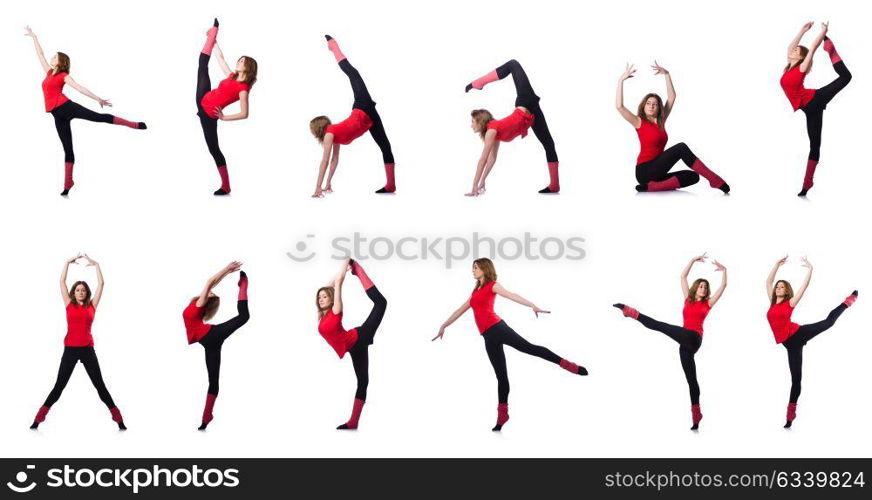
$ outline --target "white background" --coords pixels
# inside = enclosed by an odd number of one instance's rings
[[[5,283],[0,287],[2,356],[0,364],[0,456],[41,456],[869,456],[870,371],[868,238],[862,230],[870,181],[864,111],[869,88],[868,23],[852,2],[736,2],[716,8],[695,2],[624,2],[572,7],[565,2],[444,2],[437,4],[332,1],[328,4],[257,2],[42,2],[3,4],[0,27],[5,59],[2,181],[0,185]],[[580,262],[496,261],[501,283],[554,313],[536,320],[529,311],[500,298],[496,310],[520,334],[590,368],[586,380],[508,349],[512,419],[500,435],[489,431],[495,418],[496,383],[470,313],[450,328],[441,343],[430,343],[440,323],[469,295],[469,260],[447,271],[443,261],[365,261],[370,275],[390,302],[371,352],[371,385],[359,432],[342,434],[333,428],[348,417],[355,387],[350,360],[339,360],[317,333],[313,294],[338,267],[328,256],[329,239],[355,231],[375,236],[523,235],[585,237],[588,257]],[[655,58],[672,72],[679,98],[669,123],[670,145],[683,140],[734,188],[729,198],[701,183],[680,193],[636,195],[633,170],[639,144],[633,130],[613,109],[615,82],[628,60],[641,68],[625,89],[629,109],[648,91],[665,92],[664,83],[646,67]],[[57,283],[63,260],[84,250],[102,263],[108,285],[93,328],[104,377],[131,430],[119,434],[80,366],[38,433],[26,428],[54,382],[66,325]],[[547,182],[544,154],[534,136],[504,145],[484,198],[465,199],[481,144],[468,128],[470,109],[485,106],[500,117],[511,113],[515,90],[507,79],[466,95],[463,86],[512,57],[521,61],[539,95],[561,158],[562,194],[545,198],[534,193]],[[797,199],[807,153],[804,116],[792,112],[778,85],[788,43],[805,20],[825,20],[855,80],[828,107],[817,183],[807,200]],[[311,200],[320,150],[308,132],[308,119],[319,114],[344,119],[352,102],[350,87],[325,46],[323,33],[331,33],[366,80],[385,124],[397,161],[398,195],[379,197],[371,193],[383,183],[381,155],[368,136],[344,149],[332,196]],[[196,119],[194,98],[197,57],[213,15],[221,18],[220,42],[230,63],[244,53],[261,63],[248,120],[218,126],[233,185],[232,197],[213,198],[219,181]],[[662,321],[681,322],[680,271],[690,257],[706,250],[730,269],[730,287],[710,315],[697,361],[705,417],[700,433],[691,433],[687,390],[674,342],[621,316],[610,304],[621,300]],[[251,321],[225,344],[220,395],[208,433],[196,433],[207,386],[201,346],[187,346],[180,312],[210,274],[237,257],[250,275]],[[803,391],[794,430],[781,430],[790,383],[784,348],[775,345],[765,317],[764,279],[776,257],[792,256],[782,276],[799,285],[798,257],[806,253],[816,266],[814,280],[793,319],[801,323],[820,320],[854,288],[861,290],[859,303],[806,348]],[[117,115],[149,123],[147,132],[75,121],[76,184],[68,200],[60,197],[63,156],[51,116],[43,112],[40,68],[22,28],[31,24],[47,54],[68,52],[76,81],[114,102]],[[370,304],[351,276],[346,286],[346,328],[365,319]],[[320,254],[306,265],[292,262],[284,254],[310,233]],[[821,50],[806,84],[818,88],[836,76]],[[233,315],[234,278],[217,288],[224,301],[217,322]],[[95,280],[90,270],[74,267],[69,278]],[[70,98],[93,109],[96,104],[68,88]],[[718,280],[705,265],[692,274]]]

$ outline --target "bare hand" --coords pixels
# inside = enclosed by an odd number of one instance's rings
[[[445,327],[444,325],[440,327],[438,333],[431,341],[436,341],[434,340],[442,339],[444,335],[445,331]]]
[[[654,68],[655,75],[669,75],[669,71],[664,68],[658,64],[656,60],[655,59],[654,63],[655,64],[651,66],[653,70]]]
[[[231,273],[236,272],[240,270],[242,266],[242,262],[240,261],[232,261],[232,262],[228,264],[225,268],[225,270],[228,274]]]
[[[803,25],[802,30],[803,32],[807,32],[808,31],[813,27],[814,23],[812,22],[808,22]]]
[[[821,25],[822,33],[825,34],[828,32],[828,26],[829,22],[828,21],[826,22],[822,22]]]
[[[35,34],[28,25],[25,28],[25,36],[31,37],[31,38],[35,39],[37,38]]]
[[[217,119],[222,120],[224,120],[224,116],[222,108],[218,107],[213,108],[217,118]]]
[[[802,267],[804,267],[810,270],[811,270],[814,268],[805,256],[801,258]]]
[[[691,260],[694,262],[704,263],[705,261],[708,257],[707,252],[704,252],[704,254],[695,257]]]
[[[82,253],[81,256],[83,258],[87,261],[87,266],[93,266],[97,265],[97,262],[92,259],[86,254]]]
[[[716,271],[722,272],[726,272],[726,270],[725,266],[724,266],[716,260],[714,260],[713,263],[716,269]]]
[[[101,108],[106,107],[112,107],[112,105],[110,101],[106,99],[98,99],[99,105],[100,103]]]
[[[781,266],[785,264],[788,258],[788,257],[786,254],[783,258],[779,259],[776,263],[777,266]]]
[[[551,311],[543,310],[537,307],[538,306],[533,306],[533,311],[537,318],[538,318],[539,314],[550,314]]]
[[[625,70],[619,79],[620,81],[624,81],[628,79],[633,77],[636,70],[634,66],[634,65],[627,63]]]

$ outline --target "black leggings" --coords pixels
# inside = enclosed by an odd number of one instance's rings
[[[521,106],[529,110],[534,116],[532,127],[534,133],[544,148],[546,153],[547,162],[558,162],[558,156],[555,148],[555,144],[550,132],[542,110],[538,103],[540,99],[535,93],[524,70],[518,61],[513,59],[496,68],[496,74],[500,80],[511,74],[516,88],[517,96],[514,106]]]
[[[338,63],[343,72],[348,76],[353,92],[354,98],[353,109],[359,109],[365,112],[371,119],[372,125],[369,131],[372,137],[381,150],[384,163],[394,163],[394,158],[392,152],[390,143],[388,139],[381,119],[375,107],[376,103],[372,99],[361,76],[355,67],[354,68],[346,58]]]
[[[374,285],[365,292],[373,303],[372,310],[362,325],[356,328],[359,338],[349,351],[357,380],[356,398],[365,402],[369,380],[368,368],[369,364],[368,355],[368,347],[374,343],[374,337],[386,311],[387,301]]]
[[[66,386],[78,361],[84,365],[86,371],[100,398],[109,409],[115,408],[115,404],[103,380],[97,356],[93,347],[65,347],[60,364],[56,381],[53,388],[45,401],[44,406],[51,408],[57,402]]]
[[[825,320],[815,323],[803,325],[790,337],[781,344],[787,349],[788,360],[791,376],[791,380],[790,403],[797,403],[801,390],[802,368],[802,358],[803,348],[807,342],[819,334],[833,326],[838,318],[849,307],[842,303],[830,312]]]
[[[523,353],[541,358],[559,365],[562,358],[545,347],[532,344],[526,340],[509,327],[504,321],[500,321],[486,330],[482,335],[487,353],[494,370],[498,383],[498,403],[507,405],[510,388],[503,345],[507,345]]]
[[[55,121],[56,129],[64,150],[65,157],[64,161],[67,163],[74,163],[75,159],[72,140],[71,123],[72,119],[81,119],[94,122],[112,124],[115,117],[111,114],[95,112],[72,101],[68,101],[51,111]]]
[[[696,156],[684,142],[673,145],[668,148],[655,159],[637,165],[636,170],[636,177],[639,184],[646,184],[652,181],[664,181],[672,177],[678,178],[681,188],[695,184],[699,181],[699,174],[691,170],[682,170],[671,173],[668,172],[679,160],[683,161],[688,167],[692,167],[697,160]]]
[[[201,102],[203,98],[211,89],[211,81],[209,75],[208,66],[211,55],[200,53],[197,77],[196,102],[200,121],[206,143],[210,153],[218,167],[226,166],[226,160],[220,149],[218,140],[217,127],[218,120],[210,117],[202,107]]]
[[[693,405],[699,405],[700,388],[697,378],[694,356],[701,346],[702,338],[698,333],[692,330],[661,322],[653,319],[643,314],[639,314],[638,321],[644,326],[649,329],[664,333],[680,345],[679,354],[682,367],[684,371],[689,388],[690,398]]]
[[[809,159],[811,160],[818,161],[820,156],[823,112],[830,101],[851,81],[852,77],[844,62],[840,61],[832,66],[839,76],[836,79],[822,88],[815,90],[815,94],[812,100],[801,109],[806,114],[807,128],[810,146]]]
[[[204,348],[209,383],[208,390],[208,394],[217,395],[219,392],[219,380],[221,357],[221,351],[223,343],[229,336],[246,323],[249,319],[248,300],[241,300],[237,302],[237,316],[223,323],[211,326],[208,333],[198,341]]]

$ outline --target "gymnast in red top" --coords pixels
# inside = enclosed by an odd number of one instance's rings
[[[782,344],[787,351],[789,367],[791,374],[791,389],[784,428],[790,428],[796,416],[797,404],[801,389],[803,348],[809,340],[832,327],[843,312],[855,302],[859,292],[854,290],[845,300],[829,313],[826,319],[812,324],[800,325],[793,322],[791,318],[793,310],[801,299],[808,287],[814,268],[804,256],[800,261],[807,270],[804,281],[795,294],[790,283],[785,280],[774,281],[778,271],[787,261],[787,256],[777,261],[767,277],[766,290],[770,305],[767,315],[776,343]]]
[[[851,81],[852,75],[836,50],[832,41],[827,37],[828,23],[821,23],[821,31],[813,41],[810,48],[799,45],[804,35],[813,27],[813,22],[804,25],[788,47],[787,64],[780,79],[780,83],[794,111],[802,109],[806,117],[810,148],[803,184],[798,196],[805,196],[813,184],[813,178],[820,155],[823,112],[829,102]],[[805,77],[811,69],[814,53],[822,43],[825,51],[829,54],[833,68],[839,76],[833,81],[817,90],[804,88]]]
[[[199,430],[203,431],[213,419],[213,409],[219,390],[219,377],[223,344],[231,334],[247,323],[250,317],[247,292],[249,280],[245,272],[241,271],[242,263],[238,261],[233,261],[207,280],[199,296],[192,298],[183,312],[183,318],[188,344],[198,343],[203,346],[208,376],[208,387],[206,401]],[[237,316],[219,324],[206,323],[218,312],[221,298],[212,291],[225,277],[239,271],[237,307]]]
[[[438,333],[432,340],[442,339],[446,328],[452,324],[471,308],[477,328],[483,340],[487,354],[495,372],[498,383],[498,398],[497,421],[492,431],[500,431],[509,418],[508,407],[509,382],[503,345],[507,345],[523,353],[541,358],[556,364],[571,373],[583,376],[589,374],[586,369],[557,355],[545,347],[534,345],[523,338],[505,323],[494,311],[494,303],[497,295],[531,308],[536,316],[551,313],[539,308],[533,303],[517,294],[510,292],[496,282],[497,276],[493,262],[487,258],[480,258],[473,261],[472,274],[476,283],[470,296],[440,327]]]
[[[727,269],[717,261],[713,261],[716,270],[722,273],[721,286],[712,295],[709,280],[697,278],[692,285],[688,283],[688,277],[694,263],[704,263],[708,256],[704,254],[691,259],[681,274],[680,280],[684,299],[683,317],[684,321],[682,327],[661,322],[640,313],[635,309],[620,303],[613,305],[622,311],[625,316],[638,320],[646,328],[664,333],[679,344],[679,354],[681,363],[690,391],[692,422],[691,430],[697,430],[702,417],[699,400],[700,389],[696,374],[695,355],[700,348],[703,336],[703,323],[710,310],[719,300],[727,285]]]
[[[395,193],[396,189],[394,169],[395,165],[390,143],[379,115],[376,109],[376,104],[371,97],[361,76],[355,67],[351,65],[340,49],[336,40],[329,35],[325,35],[329,49],[333,54],[340,68],[350,80],[354,98],[351,115],[341,122],[333,124],[327,116],[318,116],[310,121],[310,131],[322,146],[322,157],[320,162],[316,188],[312,196],[318,198],[332,192],[332,179],[338,165],[340,146],[347,145],[368,131],[382,152],[386,179],[386,184],[375,192],[379,194]]]
[[[685,143],[679,143],[667,149],[666,146],[668,138],[665,128],[665,122],[672,112],[676,94],[670,73],[655,61],[653,68],[655,75],[665,75],[667,87],[667,100],[665,104],[657,93],[649,93],[641,101],[635,114],[625,107],[623,93],[624,82],[635,75],[636,70],[633,65],[628,64],[617,85],[616,108],[623,118],[632,125],[637,132],[640,143],[640,152],[636,163],[637,192],[670,191],[696,184],[701,176],[707,179],[712,187],[728,193],[730,188],[724,180],[705,166],[696,156]],[[683,161],[691,170],[670,171],[679,160]]]
[[[510,142],[519,136],[524,139],[531,128],[545,150],[550,180],[549,185],[538,192],[544,194],[558,193],[560,189],[558,170],[559,162],[553,139],[539,103],[540,98],[536,95],[524,70],[518,61],[513,59],[467,85],[466,93],[473,89],[481,90],[488,84],[511,75],[516,89],[515,110],[506,118],[495,120],[489,111],[482,109],[472,111],[472,130],[481,136],[484,146],[477,166],[472,189],[466,196],[477,196],[485,192],[485,182],[496,161],[501,142]]]
[[[216,164],[221,181],[221,187],[212,194],[219,196],[228,195],[231,191],[226,160],[219,146],[217,130],[217,121],[231,121],[248,119],[249,113],[249,95],[251,88],[257,80],[258,66],[256,60],[248,56],[242,56],[237,60],[235,69],[231,70],[216,40],[219,27],[218,19],[215,19],[213,25],[207,32],[207,39],[199,57],[196,91],[196,103],[201,126],[208,149]],[[212,89],[209,73],[209,64],[213,50],[216,52],[216,59],[224,77],[216,89]],[[223,110],[227,106],[238,101],[240,105],[240,112],[233,114],[225,114]]]
[[[26,27],[26,35],[32,38],[38,58],[45,76],[42,85],[46,113],[51,113],[55,121],[56,129],[64,150],[65,175],[62,196],[67,196],[74,184],[73,177],[73,169],[75,161],[72,138],[71,123],[74,119],[125,126],[130,128],[143,130],[147,128],[144,122],[134,122],[109,114],[95,112],[72,101],[63,94],[63,87],[67,85],[98,102],[102,108],[113,106],[109,100],[101,98],[76,82],[69,74],[70,68],[70,57],[62,52],[57,52],[48,62],[36,35],[30,28]]]
[[[361,413],[366,400],[369,378],[369,367],[368,349],[374,342],[374,338],[386,311],[387,301],[370,279],[359,262],[346,257],[337,275],[325,286],[317,290],[316,301],[319,321],[318,332],[333,349],[341,359],[346,353],[350,355],[357,380],[357,387],[351,415],[348,421],[338,426],[339,430],[354,430],[358,428]],[[348,271],[357,276],[368,297],[373,303],[372,309],[366,319],[360,326],[346,331],[342,324],[343,312],[342,289],[345,277]]]
[[[100,302],[104,286],[104,281],[100,265],[86,254],[79,254],[65,262],[60,281],[61,294],[65,305],[68,328],[64,343],[64,350],[55,384],[44,403],[38,411],[31,426],[35,430],[44,421],[50,408],[58,401],[78,362],[82,363],[100,398],[109,410],[113,420],[123,432],[126,428],[120,411],[115,404],[104,382],[95,349],[91,330],[97,308]],[[97,278],[97,287],[92,297],[90,286],[84,281],[78,281],[68,288],[66,284],[70,264],[79,264],[83,260],[87,267],[95,267]]]

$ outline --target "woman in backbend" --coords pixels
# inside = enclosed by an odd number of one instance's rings
[[[102,296],[104,281],[100,265],[86,254],[80,254],[65,262],[60,281],[61,294],[65,306],[68,328],[64,343],[64,350],[55,384],[43,405],[38,411],[30,428],[35,430],[45,419],[51,407],[57,402],[66,386],[77,364],[82,363],[100,398],[110,411],[112,419],[122,431],[127,429],[125,425],[120,411],[115,404],[104,382],[94,347],[94,342],[91,332],[91,327]],[[77,281],[69,288],[66,283],[70,264],[77,264],[80,259],[96,269],[97,287],[93,295],[86,281]]]
[[[396,189],[395,180],[395,163],[390,144],[381,119],[376,109],[376,104],[371,97],[361,76],[355,67],[351,65],[340,49],[337,42],[329,35],[325,35],[328,48],[333,54],[340,68],[350,80],[354,98],[351,115],[341,122],[333,124],[327,116],[318,116],[310,121],[310,131],[322,146],[322,157],[320,162],[316,187],[312,197],[321,197],[326,193],[332,193],[332,179],[338,165],[341,145],[347,145],[368,131],[382,152],[387,184],[374,192],[379,194],[394,193]]]
[[[337,275],[325,286],[319,289],[316,295],[316,304],[318,312],[318,332],[342,359],[346,353],[350,354],[357,381],[357,387],[351,415],[347,421],[336,428],[340,430],[354,430],[358,428],[360,418],[366,399],[369,380],[369,362],[368,349],[374,342],[374,338],[386,311],[387,301],[370,279],[357,261],[346,258],[343,262]],[[373,303],[373,307],[365,320],[360,326],[346,331],[342,324],[343,312],[342,289],[346,273],[350,270],[358,278],[367,296]]]
[[[203,345],[208,376],[208,387],[206,401],[199,430],[205,430],[213,418],[213,409],[219,390],[219,379],[222,347],[227,338],[246,323],[249,319],[249,315],[247,291],[249,282],[246,273],[240,270],[243,263],[235,261],[226,266],[207,281],[199,296],[193,297],[183,312],[183,319],[189,344],[198,343]],[[229,320],[219,324],[211,324],[207,323],[218,311],[221,299],[212,291],[227,275],[240,271],[238,283],[237,315]]]
[[[212,194],[220,196],[227,195],[231,192],[227,163],[219,146],[217,130],[217,121],[231,121],[247,119],[249,114],[249,93],[257,78],[258,66],[256,61],[248,56],[242,56],[237,60],[235,69],[231,70],[216,41],[219,23],[215,18],[212,28],[207,31],[207,39],[199,57],[196,92],[196,101],[200,122],[208,149],[216,164],[221,181],[221,187]],[[208,67],[213,49],[216,53],[216,59],[225,77],[216,88],[212,90]],[[233,114],[224,114],[223,108],[238,101],[240,105],[240,112]]]
[[[807,270],[806,276],[802,284],[795,294],[790,283],[785,280],[775,281],[778,270],[786,262],[787,256],[776,262],[766,280],[766,292],[771,306],[766,314],[777,343],[781,344],[786,348],[791,376],[791,387],[786,419],[785,428],[790,428],[796,416],[797,404],[801,389],[803,348],[809,340],[832,327],[841,314],[856,301],[859,293],[855,290],[822,321],[801,326],[791,321],[792,312],[803,296],[809,284],[812,274],[813,267],[805,257],[801,259],[802,264]]]
[[[476,325],[484,342],[487,354],[495,372],[498,383],[498,403],[496,424],[492,430],[498,432],[509,419],[508,406],[509,384],[504,347],[507,345],[523,353],[549,361],[574,374],[587,376],[588,370],[557,355],[545,347],[531,344],[507,325],[494,311],[494,302],[498,295],[530,308],[536,316],[551,312],[538,308],[535,304],[515,293],[509,291],[496,282],[497,276],[493,262],[485,257],[473,261],[472,272],[476,284],[469,298],[440,326],[438,334],[432,340],[442,339],[446,328],[452,324],[468,310],[472,309]]]
[[[30,28],[26,27],[26,35],[32,38],[37,55],[45,76],[42,85],[46,112],[53,114],[57,132],[64,150],[65,175],[62,196],[67,196],[74,184],[73,171],[75,160],[72,137],[71,122],[75,119],[125,126],[130,128],[143,130],[147,128],[144,122],[134,122],[109,114],[97,113],[72,101],[63,94],[63,89],[66,84],[84,95],[98,102],[102,108],[112,106],[110,101],[99,97],[75,81],[70,75],[70,57],[61,51],[52,56],[51,60],[47,61],[37,37]]]
[[[513,59],[467,85],[466,92],[474,88],[480,90],[489,83],[502,79],[511,74],[516,90],[515,110],[506,118],[495,120],[489,111],[482,109],[474,110],[471,114],[473,131],[481,136],[484,146],[477,166],[472,189],[466,196],[476,196],[485,192],[485,182],[497,159],[500,142],[510,142],[518,136],[525,137],[532,126],[533,131],[545,150],[550,178],[550,184],[538,192],[543,194],[558,193],[560,189],[558,168],[559,162],[553,139],[539,103],[540,98],[536,95],[524,70],[518,61]]]
[[[713,295],[708,280],[700,278],[689,284],[688,276],[694,264],[704,262],[707,256],[704,254],[691,260],[681,274],[680,280],[684,299],[683,317],[684,321],[682,327],[661,322],[639,313],[636,309],[620,303],[613,305],[622,311],[625,316],[635,319],[647,328],[663,333],[679,344],[679,357],[690,391],[692,422],[692,430],[697,430],[702,417],[699,400],[700,392],[694,356],[701,346],[703,335],[703,323],[710,310],[720,298],[727,285],[727,269],[715,260],[714,265],[717,270],[723,273],[720,287]]]
[[[851,80],[852,76],[836,50],[832,41],[827,37],[828,23],[821,23],[821,31],[808,48],[799,44],[804,34],[813,27],[813,22],[804,25],[788,47],[787,64],[783,72],[780,83],[794,111],[801,109],[805,114],[810,148],[803,185],[797,196],[805,196],[813,184],[814,175],[820,155],[823,112],[828,104]],[[821,43],[830,57],[832,65],[838,76],[834,81],[819,89],[806,89],[804,85],[805,78],[811,68],[814,54]]]
[[[667,85],[667,100],[665,104],[657,93],[649,93],[641,101],[635,114],[624,106],[623,89],[625,80],[633,77],[636,70],[633,66],[628,64],[617,85],[616,108],[623,118],[635,128],[641,145],[636,166],[637,192],[670,191],[696,184],[701,176],[708,180],[712,188],[719,189],[728,194],[730,186],[720,177],[705,166],[683,141],[666,149],[668,138],[665,128],[665,122],[672,112],[676,95],[670,73],[656,62],[652,67],[657,75],[664,74]],[[679,160],[683,161],[691,170],[670,171]]]

